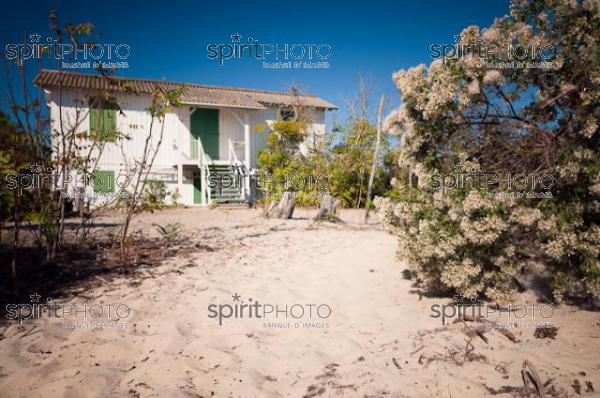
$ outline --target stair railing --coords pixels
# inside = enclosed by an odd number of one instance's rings
[[[235,144],[239,144],[241,141],[232,141],[228,137],[228,151],[229,163],[233,165],[235,169],[235,173],[239,173],[242,177],[241,181],[239,181],[241,185],[240,190],[243,198],[245,201],[247,197],[246,186],[244,179],[248,176],[245,175],[245,167],[243,163],[238,159],[237,154],[235,150]]]
[[[209,161],[209,157],[204,152],[202,143],[200,137],[198,137],[197,142],[198,162],[198,166],[201,171],[201,185],[202,195],[205,200],[205,204],[210,204],[212,199],[211,196],[211,190],[209,185],[210,179],[210,171],[208,165]]]

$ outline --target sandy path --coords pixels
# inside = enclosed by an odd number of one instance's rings
[[[359,224],[361,213],[344,212],[345,225],[310,224],[308,211],[298,210],[299,219],[284,221],[263,219],[257,210],[172,210],[138,219],[136,226],[150,232],[152,223],[182,222],[200,248],[189,259],[177,258],[154,270],[137,286],[122,278],[89,292],[89,298],[75,298],[66,303],[125,303],[131,310],[127,329],[66,329],[55,319],[46,318],[8,327],[0,344],[0,397],[311,397],[315,396],[380,397],[484,397],[496,390],[498,397],[510,397],[521,385],[520,370],[523,359],[534,361],[544,381],[549,379],[557,396],[576,396],[572,385],[577,378],[584,396],[594,396],[585,381],[600,391],[600,314],[564,307],[557,310],[551,321],[560,328],[556,340],[533,338],[533,329],[519,329],[516,333],[521,342],[514,344],[496,331],[487,332],[489,343],[473,339],[473,356],[464,357],[465,337],[459,324],[442,329],[440,320],[430,318],[431,304],[448,303],[448,299],[421,298],[411,292],[411,281],[402,278],[403,265],[395,258],[396,240],[373,226]],[[276,305],[327,305],[333,312],[326,319],[302,317],[297,328],[294,318],[227,318],[220,327],[217,319],[209,318],[208,305],[236,304],[231,296],[237,293],[240,301]],[[264,322],[290,324],[290,328],[267,328]]]

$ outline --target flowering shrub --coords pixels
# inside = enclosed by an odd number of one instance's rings
[[[511,2],[511,15],[496,20],[492,26],[482,31],[474,25],[462,32],[454,54],[434,61],[429,67],[422,65],[395,73],[393,77],[402,98],[402,105],[386,118],[386,129],[403,134],[399,165],[410,173],[411,179],[396,183],[395,199],[377,198],[376,205],[388,229],[400,237],[400,258],[407,262],[418,278],[429,289],[455,291],[471,297],[484,295],[500,303],[510,302],[517,287],[514,276],[524,268],[529,258],[541,259],[549,266],[554,276],[553,285],[556,300],[567,294],[587,294],[600,300],[600,162],[598,124],[600,117],[600,3],[592,1],[521,0]],[[441,174],[456,174],[457,164],[471,173],[549,175],[553,182],[547,189],[552,196],[521,195],[496,195],[500,192],[515,194],[518,189],[497,183],[478,184],[442,191],[432,181]],[[532,50],[526,62],[512,62],[506,48],[552,49],[552,57]],[[519,188],[527,194],[539,193],[539,185]],[[538,61],[548,61],[543,67]]]

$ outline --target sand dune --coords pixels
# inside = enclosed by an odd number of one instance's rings
[[[131,311],[126,328],[66,328],[54,317],[4,325],[0,342],[0,396],[5,397],[377,397],[517,397],[523,384],[520,371],[525,358],[535,364],[549,396],[598,396],[600,389],[600,314],[566,306],[558,307],[550,322],[559,328],[556,338],[534,338],[534,328],[512,329],[519,342],[513,342],[494,329],[486,333],[487,343],[476,336],[467,346],[463,323],[443,326],[440,319],[431,318],[431,305],[449,303],[449,298],[426,298],[413,293],[412,281],[403,278],[403,264],[395,257],[396,241],[376,224],[361,225],[362,212],[343,212],[344,224],[311,223],[311,211],[298,210],[294,220],[265,220],[257,210],[230,210],[182,209],[142,216],[134,226],[152,234],[152,223],[182,223],[199,248],[195,253],[179,256],[148,272],[139,284],[125,278],[113,280],[79,297],[63,300],[60,304],[125,303]],[[211,318],[208,306],[252,304],[259,304],[308,310],[326,304],[332,311],[328,317],[314,316],[249,318]]]

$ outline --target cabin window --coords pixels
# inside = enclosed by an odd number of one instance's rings
[[[93,188],[95,193],[115,193],[115,178],[114,171],[108,170],[97,170],[94,174]]]
[[[290,107],[285,107],[280,109],[280,119],[284,121],[291,121],[295,120],[296,116],[296,113],[294,109]]]
[[[114,142],[117,137],[117,111],[118,107],[115,103],[97,97],[90,101],[90,110],[89,115],[90,127],[89,129],[92,137],[102,141]]]

